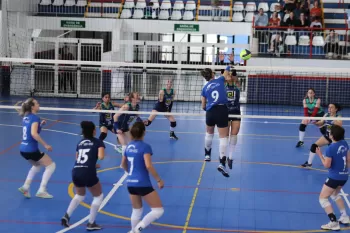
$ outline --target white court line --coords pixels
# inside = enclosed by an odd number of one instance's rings
[[[104,199],[100,206],[99,211],[103,208],[112,197],[114,194],[122,184],[129,174],[125,173],[124,174],[114,186]],[[63,233],[68,231],[74,228],[75,228],[80,225],[87,221],[89,219],[90,213],[89,215],[77,222],[72,225],[69,226],[69,227],[56,232],[57,233]]]

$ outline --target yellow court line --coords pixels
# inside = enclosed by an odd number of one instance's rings
[[[323,232],[328,232],[324,230],[298,230],[290,231],[292,230],[286,231],[262,231],[246,230],[226,229],[212,228],[194,227],[188,226],[186,230],[201,231],[224,232],[238,232],[247,233],[251,232],[260,233],[300,233]],[[203,160],[177,160],[179,161],[174,161],[154,162],[154,164],[158,164],[181,163],[203,163]],[[265,165],[282,166],[296,168],[300,168],[300,166],[284,164],[280,164],[257,162],[248,162],[242,161],[242,163],[252,164]],[[168,224],[153,222],[152,225],[168,228],[184,230],[184,226]],[[130,221],[131,219],[127,217],[111,213],[106,211],[100,210],[99,213],[112,217],[123,220]],[[70,183],[68,187],[68,193],[71,198],[74,198],[75,193],[74,192],[74,184]],[[118,166],[104,169],[97,172],[99,173],[117,169],[121,168]],[[80,204],[84,207],[89,209],[92,207],[86,203],[82,202]],[[318,169],[312,168],[307,168],[310,170],[314,170],[323,172],[327,172],[327,170]],[[206,162],[202,165],[201,174],[203,173]],[[350,230],[350,226],[345,228],[341,228],[341,230]],[[231,191],[239,191],[239,189],[234,189]],[[214,162],[219,162],[217,161],[211,161]]]
[[[198,192],[198,187],[196,187],[193,195],[189,209],[187,215],[185,224],[183,229],[183,233],[186,233],[188,228],[192,213],[192,212],[195,202]],[[200,185],[203,173],[205,169],[206,163],[207,162],[203,162],[202,167],[200,171],[199,177],[197,183],[197,185]]]

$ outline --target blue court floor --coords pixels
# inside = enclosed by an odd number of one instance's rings
[[[165,188],[159,191],[165,210],[163,217],[144,231],[161,233],[238,232],[322,232],[319,227],[329,221],[319,204],[318,196],[326,177],[325,170],[316,156],[313,169],[303,169],[298,166],[307,160],[310,145],[321,136],[317,127],[311,126],[307,127],[305,145],[301,148],[295,148],[298,138],[299,121],[294,120],[250,119],[243,119],[234,158],[234,166],[229,178],[225,178],[217,171],[218,159],[218,141],[216,137],[213,143],[212,162],[203,162],[205,124],[204,117],[176,117],[177,123],[176,133],[180,140],[176,141],[169,139],[169,121],[160,115],[148,129],[145,141],[151,144],[154,152],[153,159],[156,168],[165,183]],[[39,115],[49,121],[41,135],[54,148],[50,154],[57,166],[48,187],[48,191],[55,196],[50,201],[34,197],[41,179],[42,172],[37,177],[31,188],[32,199],[25,199],[18,190],[23,183],[30,166],[19,154],[19,146],[22,132],[21,119],[15,110],[0,109],[0,154],[1,158],[0,169],[0,180],[2,188],[0,195],[0,232],[13,233],[20,233],[56,232],[62,229],[60,219],[65,212],[74,193],[70,177],[75,158],[75,147],[80,138],[79,122],[83,120],[90,120],[98,124],[98,114],[71,112],[56,112],[42,111]],[[97,217],[97,222],[105,228],[100,232],[127,233],[130,228],[129,218],[131,213],[131,207],[126,187],[122,185],[113,196]],[[116,142],[116,136],[109,132],[106,142],[106,158],[102,161],[99,176],[106,196],[123,174],[119,166],[122,157],[113,149]],[[75,223],[89,214],[89,205],[92,199],[90,193],[71,218],[71,223]],[[86,232],[84,224],[68,232]],[[344,188],[345,194],[350,192],[349,183]],[[348,131],[350,127],[349,122],[343,122]],[[350,232],[350,228],[343,228],[343,232]],[[334,211],[339,217],[339,210]]]

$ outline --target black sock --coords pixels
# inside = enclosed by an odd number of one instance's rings
[[[336,215],[335,217],[334,213],[329,213],[331,214],[328,214],[329,219],[333,222],[336,222]]]
[[[99,139],[103,141],[107,136],[107,133],[101,132],[99,138]]]

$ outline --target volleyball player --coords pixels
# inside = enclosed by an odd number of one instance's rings
[[[114,118],[114,129],[117,135],[117,137],[119,141],[122,146],[122,155],[124,154],[126,146],[129,143],[130,139],[129,126],[135,119],[138,121],[142,121],[140,117],[138,116],[137,111],[139,111],[139,94],[136,92],[131,92],[129,96],[129,100],[131,101],[123,105],[120,109],[120,111],[135,111],[135,114],[125,113],[119,114],[121,113],[116,113],[113,118]]]
[[[228,80],[230,79],[230,66],[227,66],[222,76],[216,79],[214,73],[211,69],[207,68],[201,71],[201,74],[208,83],[203,87],[201,95],[202,107],[206,112],[206,125],[205,148],[205,161],[211,161],[211,152],[212,142],[214,135],[215,124],[218,129],[220,141],[219,142],[219,153],[220,163],[218,167],[218,171],[222,173],[226,177],[230,177],[226,169],[226,154],[228,137],[228,109],[226,104],[228,103],[227,95],[225,85],[225,79]]]
[[[312,166],[312,162],[315,156],[316,150],[319,147],[326,146],[324,145],[328,145],[333,142],[332,141],[329,136],[331,126],[333,125],[337,125],[342,126],[342,121],[340,120],[329,120],[325,119],[314,123],[318,126],[320,127],[320,131],[322,135],[311,147],[310,149],[308,161],[301,165],[303,167],[310,167]],[[338,104],[332,103],[330,103],[328,109],[328,113],[325,114],[324,117],[341,117],[341,115],[337,113],[341,110],[341,108]]]
[[[313,88],[309,88],[305,97],[303,100],[304,116],[307,117],[321,117],[325,114],[323,109],[321,106],[321,99],[316,97],[315,96],[315,91]],[[305,130],[307,126],[310,122],[310,120],[304,119],[301,123],[299,127],[299,140],[296,146],[297,147],[303,146],[304,142]]]
[[[226,80],[226,84],[225,84],[228,101],[227,106],[229,115],[241,115],[240,106],[240,90],[238,84],[238,83],[237,73],[235,69],[231,70],[230,79]],[[229,128],[228,132],[229,142],[229,147],[227,159],[228,165],[229,168],[232,169],[233,158],[233,154],[237,143],[237,136],[239,132],[241,120],[241,118],[237,117],[229,117],[228,128]]]
[[[76,149],[76,160],[72,172],[72,179],[77,193],[71,201],[65,214],[61,220],[61,224],[66,227],[69,227],[70,217],[79,204],[84,200],[86,193],[86,186],[94,197],[91,205],[89,219],[86,230],[99,230],[103,228],[94,222],[103,199],[102,187],[97,176],[96,165],[97,160],[104,160],[104,154],[105,146],[102,140],[95,138],[96,132],[94,123],[89,121],[82,121],[81,124],[83,138],[78,142]]]
[[[128,233],[139,233],[153,222],[163,216],[164,210],[159,196],[152,186],[149,174],[151,174],[157,182],[159,188],[161,189],[164,187],[164,183],[153,166],[151,158],[152,154],[153,154],[151,146],[143,141],[145,134],[145,125],[141,122],[135,122],[130,131],[132,140],[128,145],[122,158],[121,166],[128,174],[127,185],[132,205],[131,224],[132,230]],[[141,221],[141,219],[143,212],[143,207],[142,198],[150,206],[151,210]]]
[[[345,224],[349,224],[350,222],[349,216],[347,214],[342,197],[339,194],[342,188],[347,182],[349,174],[348,169],[350,162],[350,158],[349,147],[345,139],[345,130],[341,126],[337,125],[331,125],[329,136],[333,143],[328,147],[324,157],[319,147],[316,151],[323,164],[325,168],[328,168],[328,177],[325,182],[322,189],[320,194],[319,199],[320,204],[327,214],[330,220],[329,224],[322,225],[321,228],[325,230],[340,230],[339,223]],[[329,197],[335,202],[338,207],[340,211],[341,216],[338,223],[331,204],[329,201]]]
[[[152,112],[171,112],[176,93],[172,87],[172,81],[168,79],[166,87],[161,90],[160,90],[157,103],[155,104],[153,109]],[[169,115],[164,116],[170,121],[170,138],[178,140],[178,137],[175,135],[174,130],[177,124],[175,119],[173,115]],[[156,115],[155,114],[151,114],[147,120],[146,120],[144,125],[149,126],[156,117]]]
[[[32,181],[37,173],[40,172],[42,166],[46,167],[45,168],[39,190],[36,194],[37,197],[44,198],[53,198],[53,196],[47,192],[46,188],[49,181],[56,168],[56,164],[52,160],[46,153],[40,151],[38,146],[38,142],[43,145],[44,148],[49,151],[52,151],[52,147],[45,142],[40,135],[41,130],[42,126],[46,124],[46,121],[41,121],[39,116],[36,116],[40,109],[38,101],[33,98],[29,98],[22,104],[21,109],[18,114],[23,117],[22,124],[22,141],[20,147],[20,152],[23,158],[27,160],[32,166],[28,173],[27,177],[23,186],[18,189],[25,197],[30,198],[31,196],[29,191]]]

